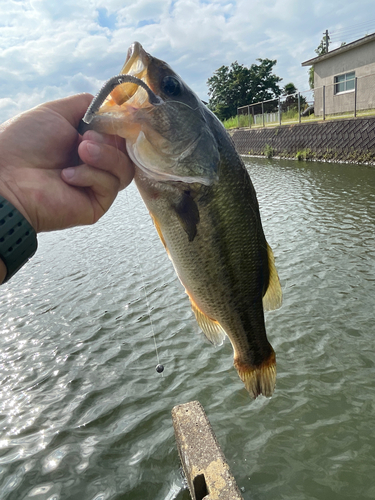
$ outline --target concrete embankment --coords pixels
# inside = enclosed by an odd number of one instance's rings
[[[368,117],[297,124],[280,126],[272,128],[248,129],[236,129],[229,131],[237,150],[241,154],[247,155],[290,158],[323,160],[331,161],[375,164],[375,117]]]
[[[197,400],[173,407],[172,418],[178,450],[185,476],[186,477],[192,500],[244,500],[231,472],[202,405]]]

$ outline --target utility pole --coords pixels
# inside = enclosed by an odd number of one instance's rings
[[[325,33],[322,34],[325,35],[325,45],[326,53],[328,53],[329,49],[329,39],[328,30],[326,30]]]

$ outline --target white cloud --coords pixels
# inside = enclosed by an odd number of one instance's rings
[[[55,20],[61,20],[68,19],[73,13],[78,15],[81,10],[81,4],[73,0],[60,0],[56,1],[46,0],[31,0],[30,4],[35,11],[43,15],[45,18]]]
[[[169,2],[161,0],[139,0],[135,2],[133,1],[126,6],[122,8],[118,11],[119,27],[131,25],[136,26],[143,22],[159,22],[161,18],[168,15],[169,7]]]
[[[319,0],[309,3],[298,0],[169,0],[82,0],[78,3],[74,0],[2,0],[2,13],[0,21],[0,122],[16,113],[44,101],[83,91],[95,93],[104,80],[117,73],[124,63],[128,46],[135,40],[140,41],[148,52],[168,62],[203,99],[207,99],[206,81],[218,67],[235,62],[250,65],[258,58],[278,59],[274,72],[283,79],[282,84],[293,82],[301,91],[308,88],[307,68],[301,68],[301,62],[312,57],[325,29],[336,29],[369,20],[367,14],[373,10],[372,0],[362,0],[360,4],[346,3],[336,0]]]

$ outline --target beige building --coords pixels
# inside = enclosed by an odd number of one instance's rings
[[[314,66],[314,110],[316,117],[325,114],[337,114],[362,110],[375,109],[375,33],[342,46],[325,54],[303,62],[301,66]]]

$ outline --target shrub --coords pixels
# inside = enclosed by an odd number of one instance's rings
[[[266,144],[264,148],[264,155],[268,158],[272,158],[274,155],[274,149],[268,144]]]

